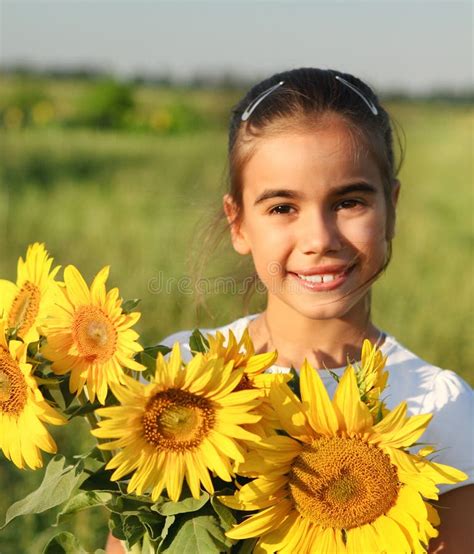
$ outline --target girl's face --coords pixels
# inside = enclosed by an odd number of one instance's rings
[[[374,275],[384,263],[387,253],[386,228],[386,208],[380,171],[367,150],[357,143],[344,120],[335,116],[317,132],[300,133],[290,132],[273,137],[261,139],[243,174],[243,212],[240,225],[232,225],[232,241],[237,252],[252,255],[257,273],[268,290],[268,302],[281,302],[311,319],[325,319],[342,317],[355,308],[360,310],[370,285],[356,289]],[[226,195],[224,202],[226,214],[230,220],[235,213],[231,198]],[[399,187],[397,182],[393,194],[393,203],[397,200]]]

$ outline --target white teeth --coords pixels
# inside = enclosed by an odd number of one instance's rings
[[[298,277],[306,281],[314,283],[327,283],[332,281],[336,279],[336,275],[329,274],[327,275],[304,275],[298,274]]]

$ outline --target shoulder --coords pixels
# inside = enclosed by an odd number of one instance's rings
[[[219,330],[226,338],[231,330],[239,341],[250,320],[257,316],[259,314],[252,314],[254,315],[245,316],[219,327],[213,328],[198,328],[205,337],[208,334],[214,334]],[[159,344],[164,345],[170,348],[177,342],[180,344],[182,355],[185,361],[187,361],[191,358],[191,354],[189,346],[189,341],[193,331],[192,329],[177,332],[170,335],[161,340]]]
[[[394,337],[389,337],[387,352],[388,357],[386,367],[390,371],[387,392],[387,406],[393,408],[405,399],[410,414],[433,413],[433,418],[421,441],[433,445],[439,450],[436,461],[457,467],[469,475],[468,481],[459,484],[461,486],[474,482],[474,473],[472,453],[474,447],[472,433],[466,431],[474,414],[474,392],[468,383],[454,371],[435,366],[424,360],[399,343]],[[442,487],[443,492],[454,487]]]
[[[404,399],[408,401],[410,411],[419,413],[429,411],[438,410],[448,403],[455,401],[473,403],[473,390],[458,374],[451,370],[438,367],[421,358],[404,346],[392,336],[388,336],[385,352],[387,359],[386,367],[389,371],[389,391],[397,395],[397,402]]]

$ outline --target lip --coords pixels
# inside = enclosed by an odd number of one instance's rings
[[[341,273],[348,270],[352,267],[347,264],[335,264],[329,265],[320,266],[299,271],[292,271],[291,273],[303,275],[307,276],[312,275],[337,274]]]
[[[331,291],[340,287],[346,282],[355,266],[355,264],[349,267],[347,266],[342,266],[342,270],[343,270],[339,277],[332,281],[327,283],[311,283],[300,278],[299,278],[297,274],[293,272],[289,272],[290,276],[298,282],[302,286],[311,291]],[[324,272],[299,272],[300,274],[305,275],[323,274],[338,273],[340,272],[333,269],[338,267],[341,271],[341,266],[324,266]],[[329,272],[328,268],[332,268]]]

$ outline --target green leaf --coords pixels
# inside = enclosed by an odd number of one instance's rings
[[[56,525],[60,524],[66,518],[86,509],[97,506],[102,506],[111,500],[112,496],[110,493],[104,492],[81,491],[67,502],[65,506],[57,516]]]
[[[141,376],[148,381],[150,381],[154,378],[156,371],[156,359],[144,352],[140,352],[135,356],[135,360],[145,366],[146,369],[141,372]]]
[[[150,538],[155,541],[161,537],[166,520],[165,516],[161,516],[155,512],[149,512],[147,511],[136,514],[142,524],[145,528]]]
[[[173,532],[168,534],[167,538],[161,546],[160,552],[168,554],[218,554],[229,552],[233,542],[225,536],[224,531],[219,525],[218,518],[214,515],[199,514],[190,513],[181,516],[178,521],[173,527]]]
[[[216,496],[211,496],[211,504],[215,512],[219,518],[222,528],[226,531],[232,528],[235,524],[236,520],[231,510],[221,503]]]
[[[165,523],[161,532],[161,537],[164,541],[168,535],[170,529],[175,522],[176,520],[176,516],[167,516],[165,522]]]
[[[88,403],[84,405],[79,405],[70,406],[64,410],[64,414],[67,415],[69,420],[75,417],[83,416],[94,411],[102,406],[97,400],[93,403],[88,402]]]
[[[82,460],[75,465],[71,465],[64,467],[65,459],[63,456],[55,456],[48,464],[43,480],[38,489],[33,492],[23,499],[15,503],[7,510],[5,522],[0,529],[4,528],[7,524],[15,518],[22,515],[41,513],[59,505],[68,500],[71,496],[72,492],[84,477]]]
[[[145,533],[146,529],[140,520],[137,515],[124,515],[116,512],[112,512],[109,521],[109,527],[114,537],[118,538],[119,540],[126,541],[128,549],[130,548],[138,542]]]
[[[111,512],[108,523],[110,531],[114,537],[120,540],[126,540],[126,538],[123,529],[123,525],[122,518],[119,513]]]
[[[75,455],[74,454],[73,459],[88,461],[92,461],[91,460],[100,462],[101,466],[103,466],[104,462],[103,455],[102,451],[96,446],[93,447],[93,448],[84,453]]]
[[[61,532],[54,536],[43,549],[43,554],[87,554],[87,551],[80,545],[78,541],[74,535],[68,532]]]
[[[157,346],[148,347],[146,348],[135,356],[135,360],[145,366],[146,368],[141,374],[144,378],[150,381],[154,378],[156,370],[156,359],[159,352],[164,356],[168,354],[172,350],[164,345],[155,345]]]
[[[128,314],[132,312],[137,306],[141,301],[141,299],[137,298],[133,299],[131,299],[127,300],[122,303],[122,312],[126,314]]]
[[[127,546],[129,549],[141,539],[145,532],[145,528],[142,524],[139,518],[135,515],[128,515],[123,518],[123,531],[126,538]]]
[[[110,480],[113,470],[105,470],[103,467],[92,473],[89,473],[89,476],[81,484],[79,489],[87,491],[106,492],[120,492],[120,489],[118,483]]]
[[[154,359],[156,362],[156,360],[158,353],[160,353],[164,356],[170,352],[171,352],[171,348],[168,347],[164,345],[158,345],[160,344],[144,348],[143,352],[144,352]]]
[[[190,338],[189,343],[191,351],[195,352],[206,353],[209,349],[209,342],[200,331],[196,327],[193,331]]]
[[[108,503],[107,508],[112,511],[118,513],[125,515],[138,515],[145,511],[150,514],[152,502],[150,497],[124,494],[114,495],[110,502]]]
[[[157,512],[162,515],[167,516],[197,511],[203,507],[209,500],[209,493],[203,492],[198,500],[192,497],[185,498],[184,500],[177,502],[173,502],[166,499],[163,499],[154,504],[151,508],[152,510]]]

